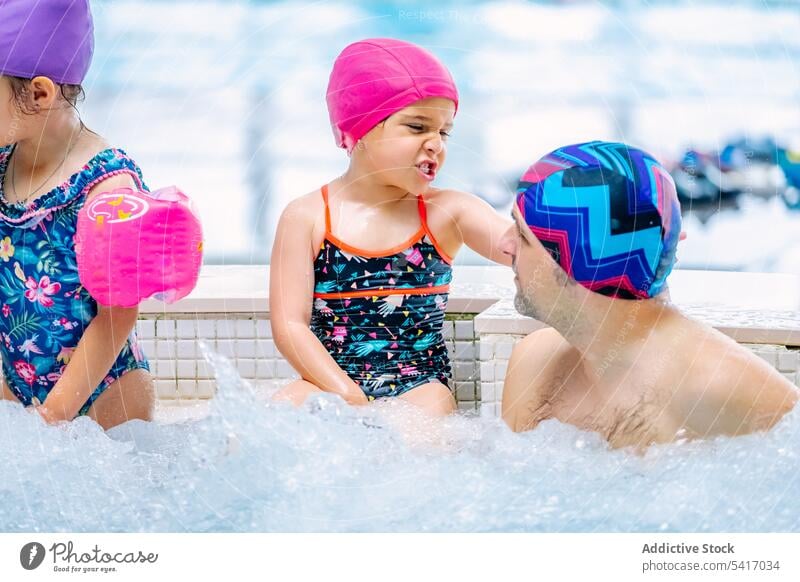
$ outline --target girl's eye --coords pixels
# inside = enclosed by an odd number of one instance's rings
[[[427,127],[423,125],[419,124],[406,124],[409,128],[418,133],[424,133],[427,131]],[[446,131],[439,131],[440,135],[445,139],[449,138],[452,135]]]

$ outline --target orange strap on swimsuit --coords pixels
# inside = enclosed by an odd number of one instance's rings
[[[351,246],[332,235],[327,187],[322,187],[322,194],[325,204],[326,234],[320,250],[314,262],[315,282],[311,329],[340,367],[371,397],[397,396],[419,385],[435,380],[447,384],[451,370],[442,331],[452,273],[451,261],[439,248],[427,225],[424,198],[418,195],[418,208],[421,225],[418,231],[406,241],[389,249],[370,251]]]
[[[442,251],[428,227],[426,207],[423,196],[417,195],[420,228],[409,239],[391,248],[373,251],[357,248],[341,240],[332,233],[329,203],[327,186],[322,186],[321,193],[324,201],[326,229],[322,249],[315,263],[315,298],[330,298],[424,294],[448,293],[452,272],[451,266],[452,260]],[[330,259],[331,252],[348,258],[348,264],[340,264],[328,269],[325,264],[320,264],[320,255]],[[404,264],[398,267],[398,261]]]

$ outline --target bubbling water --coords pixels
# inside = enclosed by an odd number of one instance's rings
[[[600,437],[551,420],[524,434],[513,434],[500,420],[457,415],[440,422],[422,417],[395,401],[367,408],[351,408],[332,395],[319,395],[300,408],[262,401],[224,359],[212,354],[207,356],[217,371],[218,392],[206,417],[188,422],[164,424],[133,421],[104,433],[93,421],[84,418],[53,428],[18,405],[0,401],[0,426],[4,445],[0,451],[0,531],[218,532],[371,531],[476,531],[639,532],[799,531],[800,527],[800,421],[796,410],[769,433],[652,447],[644,456],[610,448]]]

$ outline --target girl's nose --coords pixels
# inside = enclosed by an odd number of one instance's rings
[[[444,148],[444,141],[441,136],[438,135],[429,139],[425,143],[425,147],[427,151],[432,153],[437,154],[441,153]]]

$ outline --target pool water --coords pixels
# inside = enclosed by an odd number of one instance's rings
[[[440,423],[416,418],[396,403],[370,409],[353,409],[327,394],[299,409],[268,403],[241,381],[228,363],[212,354],[220,390],[206,417],[171,425],[134,421],[105,433],[86,417],[61,427],[50,427],[15,403],[0,402],[0,429],[4,445],[0,451],[0,532],[42,531],[179,532],[292,532],[299,531],[350,532],[394,531],[403,532],[647,532],[800,531],[800,418],[792,412],[769,434],[652,447],[644,456],[608,448],[599,437],[550,420],[535,430],[517,436],[498,420],[459,415]]]

